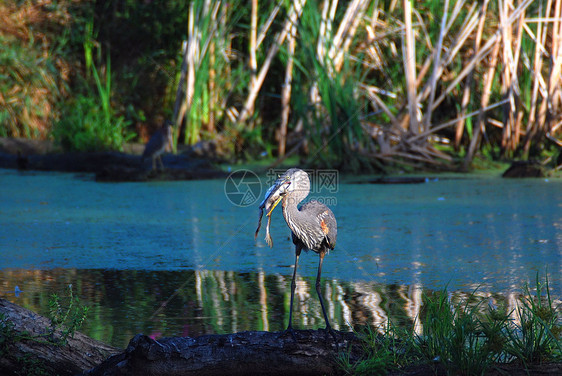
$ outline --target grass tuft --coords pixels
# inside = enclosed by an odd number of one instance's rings
[[[526,367],[530,365],[548,361],[562,361],[562,346],[561,342],[562,324],[557,309],[553,304],[549,291],[548,278],[541,282],[537,273],[535,295],[527,285],[519,305],[515,310],[510,312],[486,303],[487,299],[478,297],[475,291],[462,301],[453,303],[446,289],[432,297],[424,296],[424,306],[416,320],[420,321],[423,331],[419,333],[414,332],[414,326],[408,330],[395,327],[390,323],[381,331],[367,327],[357,333],[363,344],[361,349],[364,356],[358,361],[351,363],[349,353],[341,355],[337,360],[340,367],[345,374],[372,375],[386,374],[391,370],[423,364],[443,369],[450,375],[483,375],[496,364],[502,363],[519,362]]]

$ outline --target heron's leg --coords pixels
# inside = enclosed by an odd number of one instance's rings
[[[289,317],[289,321],[287,329],[288,332],[289,330],[294,338],[294,335],[292,325],[292,316],[293,308],[294,294],[296,286],[296,276],[298,264],[299,257],[301,252],[301,248],[297,244],[296,248],[295,257],[295,262],[292,280],[291,285],[290,309]]]
[[[325,253],[320,251],[319,256],[319,263],[317,276],[316,283],[315,288],[316,286],[316,291],[318,295],[320,302],[327,329],[331,330],[331,327],[326,313],[324,304],[321,292],[320,286],[321,272],[323,260]]]
[[[325,307],[322,296],[320,286],[321,273],[323,260],[326,253],[325,251],[321,251],[320,253],[319,251],[319,261],[318,272],[316,282],[316,291],[318,295],[326,325],[326,330],[330,332],[333,337],[335,341],[337,345],[337,340],[329,322],[326,312]]]
[[[161,155],[159,155],[158,158],[159,164],[160,162],[160,168],[162,172],[164,169],[163,161],[162,160]]]
[[[156,159],[154,156],[152,159],[152,170],[155,170],[156,168]]]

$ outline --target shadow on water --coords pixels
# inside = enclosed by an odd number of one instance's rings
[[[91,309],[83,332],[123,348],[134,334],[141,332],[154,337],[254,330],[282,330],[288,318],[289,290],[295,252],[280,210],[274,212],[272,223],[273,249],[266,246],[263,231],[255,242],[253,236],[257,222],[257,202],[246,206],[232,203],[221,180],[178,182],[101,184],[69,174],[22,173],[0,169],[0,296],[43,314],[47,312],[50,293],[63,293],[68,283]],[[512,307],[526,282],[532,286],[537,272],[548,276],[553,297],[559,303],[562,293],[562,180],[542,179],[506,180],[488,177],[459,179],[435,179],[419,184],[397,185],[346,184],[338,181],[337,185],[313,187],[312,196],[329,204],[338,219],[338,244],[324,262],[322,287],[333,326],[342,329],[364,323],[380,325],[390,319],[403,325],[413,325],[424,297],[446,287],[458,300],[474,292],[506,307]],[[301,328],[324,327],[321,311],[313,286],[318,259],[313,252],[301,257],[294,325]],[[263,178],[257,197],[262,197],[267,186]]]

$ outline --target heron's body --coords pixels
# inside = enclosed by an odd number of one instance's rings
[[[335,217],[331,210],[325,205],[316,201],[311,201],[302,205],[300,209],[290,204],[290,200],[283,199],[283,215],[288,225],[292,232],[292,240],[295,245],[307,250],[311,250],[317,253],[325,252],[334,249],[337,236],[337,225]]]
[[[156,160],[158,160],[162,169],[164,168],[161,156],[171,144],[172,138],[172,124],[168,121],[166,121],[163,126],[156,131],[151,137],[145,147],[142,157],[143,161],[148,158],[152,158],[152,170],[156,169]]]
[[[316,285],[316,289],[321,305],[327,328],[335,338],[328,319],[320,289],[320,284],[322,264],[325,255],[335,247],[337,235],[337,223],[333,212],[325,205],[317,201],[311,201],[299,206],[303,199],[307,197],[310,191],[310,181],[307,173],[300,169],[292,168],[279,177],[272,188],[267,193],[264,202],[270,201],[275,197],[275,202],[272,206],[270,213],[281,199],[282,201],[283,215],[289,228],[292,232],[292,239],[295,246],[295,262],[291,288],[291,293],[289,322],[287,330],[292,332],[292,316],[294,293],[296,285],[296,274],[300,255],[303,250],[310,250],[320,255]]]

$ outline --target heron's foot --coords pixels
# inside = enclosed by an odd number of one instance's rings
[[[325,329],[323,329],[325,333],[326,338],[327,342],[329,340],[328,335],[329,333],[333,339],[337,350],[339,347],[339,343],[337,339],[335,331],[332,329],[330,325],[327,325]]]
[[[298,342],[295,334],[295,330],[291,327],[293,326],[288,326],[286,330],[284,331],[282,335],[290,334],[296,344]]]

